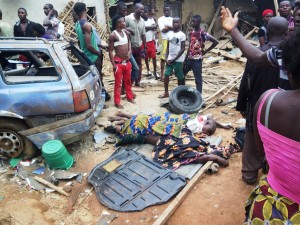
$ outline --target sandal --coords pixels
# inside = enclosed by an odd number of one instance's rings
[[[158,98],[168,98],[169,96],[169,94],[168,93],[164,93],[160,95],[159,94]]]

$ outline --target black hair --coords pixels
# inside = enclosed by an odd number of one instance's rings
[[[27,12],[27,10],[25,8],[21,7],[19,9],[18,7],[18,12],[20,9],[25,11],[26,14]]]
[[[0,8],[0,18],[2,18],[2,12]]]
[[[299,85],[300,83],[300,47],[299,49],[300,43],[300,31],[298,31],[291,37],[285,41],[281,44],[282,54],[283,65],[286,70],[287,70],[289,74],[291,74],[295,82]]]
[[[44,4],[46,5],[51,9],[55,8],[54,7],[51,3],[46,3],[48,4]]]
[[[78,15],[82,12],[86,10],[86,4],[81,2],[76,2],[73,8],[74,12]]]
[[[165,8],[170,8],[170,5],[168,4],[166,4],[162,7]]]
[[[112,30],[115,30],[117,26],[117,24],[119,20],[120,19],[124,17],[120,15],[117,15],[113,17],[112,20]]]
[[[198,15],[194,15],[193,18],[196,19],[201,23],[202,19],[201,16],[197,14]]]
[[[117,8],[121,9],[126,8],[127,8],[127,4],[126,6],[125,2],[121,1],[120,0],[117,4]]]
[[[37,32],[40,36],[43,36],[45,33],[45,29],[41,24],[37,23],[32,23],[32,30]]]
[[[52,12],[54,16],[55,14],[55,17],[58,17],[58,11],[54,9]]]

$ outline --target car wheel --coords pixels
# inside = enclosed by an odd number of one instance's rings
[[[169,104],[172,111],[173,112],[177,114],[187,113],[190,114],[199,112],[203,103],[202,97],[200,93],[194,88],[189,86],[185,86],[181,85],[172,90],[172,91],[169,97]]]
[[[29,128],[21,121],[13,119],[0,119],[0,153],[1,153],[11,158],[13,158],[17,157],[22,153],[24,153],[24,158],[28,159],[33,157],[34,156],[36,152],[36,148],[30,140],[18,133],[18,132]]]

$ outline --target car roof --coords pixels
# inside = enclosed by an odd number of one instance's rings
[[[33,44],[38,45],[47,45],[52,46],[57,44],[61,44],[64,45],[68,44],[67,42],[60,40],[48,40],[43,38],[39,38],[21,37],[22,38],[16,37],[0,37],[0,47],[4,42],[6,45],[7,48],[8,47],[7,44],[15,44],[20,45],[20,44],[24,45],[24,46]]]

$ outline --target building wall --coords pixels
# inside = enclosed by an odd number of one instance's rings
[[[23,7],[27,9],[28,15],[28,19],[38,23],[42,23],[45,17],[43,10],[43,6],[47,3],[53,4],[55,9],[60,13],[68,3],[68,0],[50,0],[52,1],[46,0],[0,0],[0,8],[2,11],[3,16],[3,20],[13,25],[19,20],[17,14],[17,10],[19,7]],[[82,0],[88,7],[96,7],[97,21],[101,25],[105,24],[104,1],[105,0]]]

